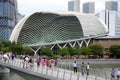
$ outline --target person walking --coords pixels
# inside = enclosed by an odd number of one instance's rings
[[[116,71],[116,74],[117,80],[120,80],[120,71],[119,67]]]
[[[29,68],[32,69],[33,69],[33,60],[31,56],[28,62],[29,64]]]
[[[89,70],[90,68],[89,61],[86,66],[87,76],[89,75]]]
[[[51,59],[51,67],[55,66],[54,65],[54,59]]]
[[[43,68],[45,65],[45,59],[42,59],[41,62]]]
[[[114,68],[112,68],[111,73],[111,80],[115,80],[115,76],[116,72]]]
[[[41,59],[39,55],[37,59],[36,58],[37,66],[38,68],[40,65]]]
[[[74,73],[77,73],[77,64],[75,60],[73,64]]]
[[[85,73],[84,69],[85,70],[84,68],[85,66],[83,61],[81,67],[82,76],[84,76],[84,71]]]
[[[58,62],[58,60],[56,58],[54,62],[55,68],[57,66]]]

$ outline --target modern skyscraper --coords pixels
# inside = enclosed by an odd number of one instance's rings
[[[105,4],[105,10],[116,11],[118,11],[118,1],[106,1]]]
[[[86,13],[90,12],[91,14],[91,12],[94,13],[90,10],[93,10],[95,14],[96,13],[97,13],[103,10],[116,11],[120,12],[120,0],[72,0],[72,4],[75,4],[73,5],[68,5],[69,9],[67,10],[71,11],[71,8],[73,12],[74,11]],[[93,7],[94,5],[94,9],[92,9]],[[69,2],[71,2],[70,0]]]
[[[17,0],[0,0],[0,40],[8,40],[11,34],[11,33],[17,22]]]
[[[68,10],[70,11],[74,11],[74,1],[69,1],[68,4]]]
[[[69,1],[68,4],[68,9],[69,11],[73,11],[80,12],[80,0],[71,0],[73,1]]]
[[[94,13],[95,11],[95,3],[93,2],[88,2],[83,4],[83,10],[82,8],[83,12],[84,13]]]
[[[75,0],[74,3],[74,11],[79,12],[80,12],[80,0]]]
[[[18,14],[18,22],[24,17],[26,16],[19,13]]]
[[[115,11],[111,11],[105,10],[106,11],[102,11],[97,14],[98,17],[106,24],[109,31],[109,36],[115,37],[119,37],[120,39],[120,13]]]

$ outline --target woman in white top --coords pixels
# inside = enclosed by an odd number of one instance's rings
[[[77,73],[77,64],[75,60],[73,64],[74,72],[75,73]]]

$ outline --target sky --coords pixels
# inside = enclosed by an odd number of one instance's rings
[[[18,2],[18,12],[24,15],[30,14],[36,12],[44,11],[57,10],[67,11],[68,9],[68,1],[71,1],[69,0],[17,0]]]
[[[35,12],[45,11],[58,10],[67,11],[68,9],[68,1],[72,1],[70,0],[17,0],[18,2],[18,9],[19,13],[23,14],[21,15],[26,15],[31,14]],[[105,6],[104,7],[105,4],[103,2],[108,0],[81,0],[81,4],[83,4],[85,2],[91,1],[91,2],[95,1],[97,6],[96,5],[96,10],[99,11],[103,10]],[[115,0],[110,0],[113,1],[117,1]]]

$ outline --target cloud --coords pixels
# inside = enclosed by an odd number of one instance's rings
[[[29,14],[37,11],[38,13],[38,11],[51,10],[67,10],[68,6],[67,8],[68,4],[68,1],[70,0],[18,0],[18,9],[21,14]]]

